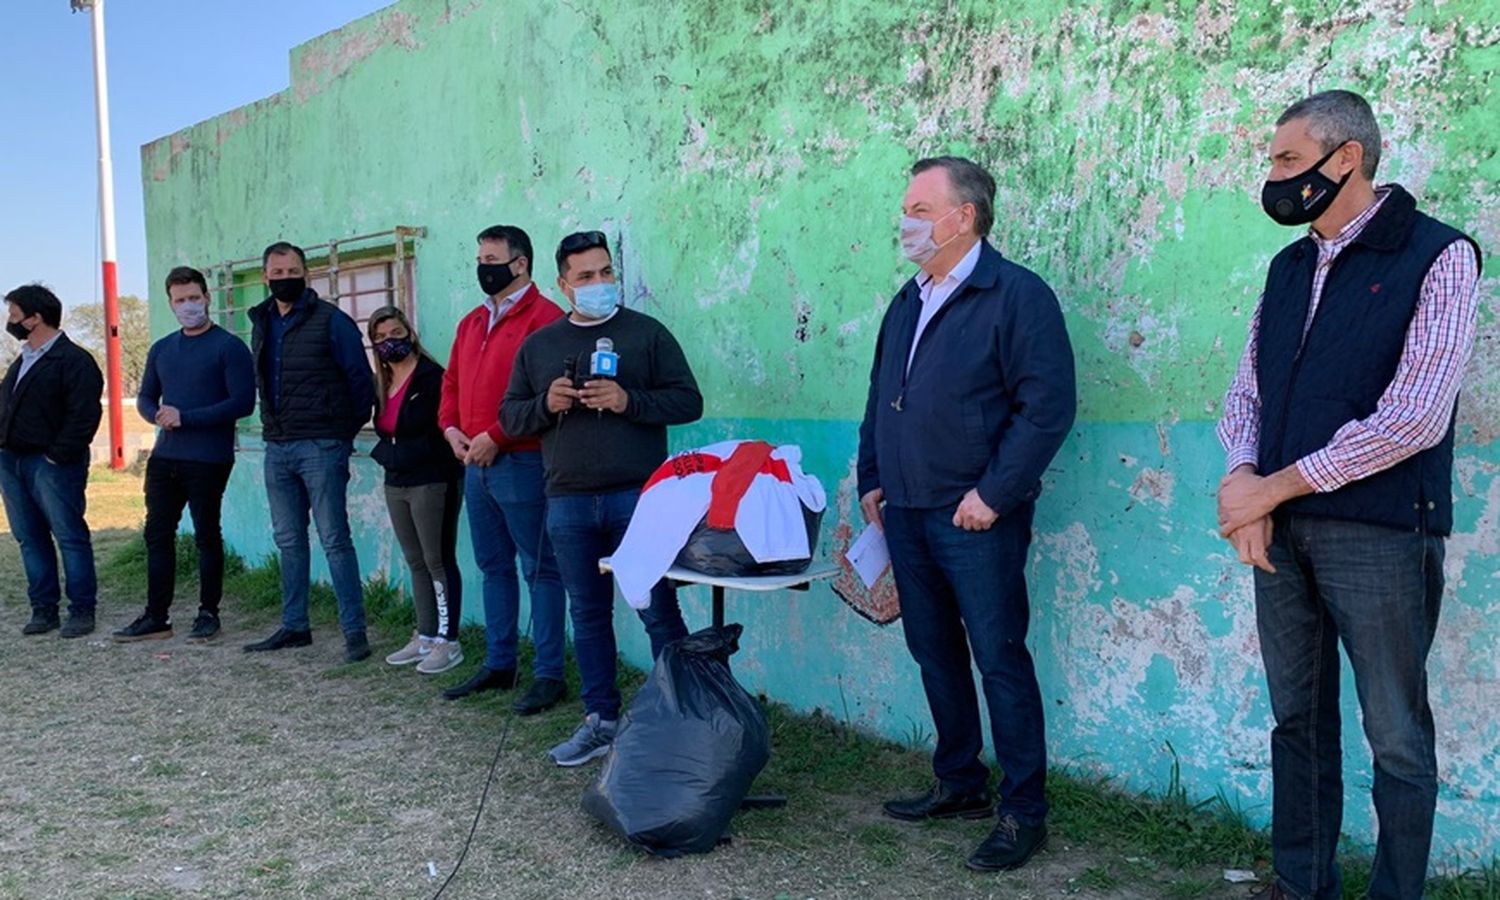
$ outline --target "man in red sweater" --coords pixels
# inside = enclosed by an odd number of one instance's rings
[[[545,532],[544,470],[538,440],[509,438],[498,423],[499,411],[517,351],[530,334],[562,317],[562,311],[531,282],[532,245],[527,233],[515,226],[495,225],[478,234],[477,277],[486,299],[459,322],[443,383],[439,424],[456,457],[465,464],[465,496],[475,556],[482,573],[487,645],[485,661],[469,680],[443,693],[450,700],[489,690],[509,690],[517,684],[517,648],[520,592],[515,561],[519,555],[531,602],[531,634],[535,649],[532,686],[513,708],[520,716],[539,713],[564,699],[565,595],[554,554]]]

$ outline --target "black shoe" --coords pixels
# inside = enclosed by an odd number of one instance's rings
[[[130,624],[113,632],[112,637],[113,641],[123,643],[150,640],[162,640],[172,638],[173,630],[169,619],[159,620],[147,613],[140,616]]]
[[[273,651],[288,648],[309,646],[312,642],[310,631],[294,631],[282,628],[271,636],[261,641],[243,646],[244,652],[256,652]]]
[[[75,638],[87,635],[93,632],[96,626],[95,615],[92,611],[87,613],[70,613],[67,620],[61,628],[59,633],[62,638]]]
[[[989,835],[975,850],[967,860],[967,867],[976,871],[995,871],[1016,869],[1026,863],[1045,843],[1048,831],[1044,822],[1034,825],[1021,824],[1012,815],[1004,815]]]
[[[31,619],[22,629],[22,635],[39,635],[49,632],[58,628],[60,623],[58,610],[54,607],[46,610],[34,608]]]
[[[187,639],[190,642],[204,642],[214,639],[219,633],[221,628],[218,614],[200,610],[194,621],[192,629]]]
[[[482,666],[466,682],[444,691],[442,696],[448,700],[455,700],[480,692],[492,690],[509,690],[515,688],[517,681],[515,669],[501,670],[492,670]]]
[[[926,819],[944,819],[948,818],[981,819],[991,817],[993,810],[993,801],[988,790],[967,794],[959,794],[938,783],[925,796],[888,801],[882,806],[886,815],[903,821],[920,821]]]
[[[346,644],[345,663],[353,663],[366,659],[371,655],[371,651],[366,632],[361,631],[345,635]]]
[[[534,681],[524,696],[513,705],[513,712],[520,716],[528,716],[540,713],[551,708],[566,698],[566,685],[563,681],[549,678],[539,678]]]
[[[1251,895],[1247,900],[1296,900],[1295,896],[1285,891],[1280,885],[1279,881],[1274,881],[1269,885],[1261,888]]]

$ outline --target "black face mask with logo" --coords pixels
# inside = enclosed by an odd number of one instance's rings
[[[478,282],[485,295],[493,297],[500,294],[517,280],[518,276],[513,273],[510,267],[516,260],[512,259],[508,262],[499,264],[483,263],[477,264],[476,273]]]
[[[1320,168],[1345,145],[1341,143],[1305,171],[1287,179],[1265,181],[1262,192],[1262,206],[1267,215],[1279,224],[1290,226],[1305,225],[1317,220],[1332,204],[1342,188],[1353,174],[1353,169],[1336,182],[1322,173]]]

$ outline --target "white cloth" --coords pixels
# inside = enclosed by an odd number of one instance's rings
[[[970,275],[976,267],[983,241],[979,240],[940,282],[928,275],[920,288],[921,308],[907,363],[907,370],[909,370],[921,337],[935,315]]]
[[[678,454],[662,465],[643,491],[625,536],[612,556],[612,569],[626,601],[636,609],[649,607],[651,588],[662,578],[710,508],[713,481],[722,465],[744,441],[726,441]],[[767,464],[754,476],[738,504],[734,520],[735,531],[752,557],[762,563],[808,558],[811,554],[802,507],[821,513],[826,507],[826,493],[818,480],[802,471],[800,448],[794,445],[775,447]],[[784,464],[787,481],[768,469],[781,469],[771,463]]]

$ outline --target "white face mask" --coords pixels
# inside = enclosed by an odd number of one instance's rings
[[[929,220],[908,216],[902,216],[900,228],[900,239],[904,256],[913,263],[920,265],[924,264],[960,235],[955,234],[941,244],[937,244],[933,238],[934,226],[957,212],[958,207],[936,220]]]

